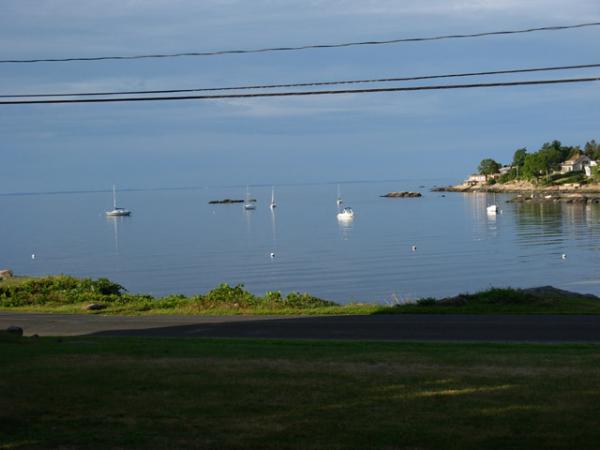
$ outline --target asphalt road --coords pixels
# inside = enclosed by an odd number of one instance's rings
[[[58,336],[90,335],[107,336],[217,337],[307,339],[356,339],[360,340],[455,341],[531,342],[600,342],[600,316],[518,315],[423,315],[414,314],[386,315],[296,317],[280,316],[147,316],[130,317],[87,315],[0,313],[0,330],[15,325],[23,328],[25,335]]]

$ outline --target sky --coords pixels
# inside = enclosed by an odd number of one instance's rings
[[[391,179],[440,179],[457,182],[474,170],[481,159],[491,157],[507,164],[518,147],[536,150],[545,142],[557,139],[569,145],[583,145],[587,140],[600,138],[600,82],[587,84],[288,98],[101,104],[0,106],[0,193],[107,189],[114,183],[123,188],[142,188],[330,182]],[[0,59],[52,58],[182,52],[346,42],[489,31],[600,21],[600,3],[596,0],[420,0],[416,1],[366,0],[202,0],[3,0],[0,4]],[[600,26],[575,30],[417,43],[209,57],[111,61],[0,65],[0,94],[109,90],[191,88],[420,75],[558,65],[600,63]],[[487,81],[600,75],[599,68],[573,72],[487,77]],[[428,80],[408,85],[432,84]]]

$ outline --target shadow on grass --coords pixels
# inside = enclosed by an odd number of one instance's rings
[[[210,321],[199,318],[197,323],[141,328],[140,326],[120,329],[118,320],[106,323],[110,328],[103,331],[88,333],[92,336],[140,336],[173,337],[208,337],[290,339],[314,339],[397,340],[529,342],[600,342],[600,316],[504,315],[488,316],[433,314],[403,314],[399,315],[327,316],[315,316],[287,318],[274,318]]]

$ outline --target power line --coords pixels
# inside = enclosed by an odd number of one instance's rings
[[[503,87],[536,85],[578,83],[600,81],[600,75],[596,77],[521,81],[440,85],[418,86],[381,88],[332,90],[306,91],[276,92],[270,92],[239,94],[199,95],[177,96],[143,97],[94,98],[78,99],[21,100],[0,101],[0,105],[35,104],[89,103],[137,102],[142,101],[164,101],[197,100],[235,99],[244,98],[277,97],[307,96],[345,94],[357,94],[412,91],[458,89]]]
[[[323,49],[375,45],[381,45],[456,39],[475,38],[489,36],[520,34],[544,31],[555,31],[600,26],[600,22],[590,22],[571,25],[565,25],[549,26],[512,30],[495,31],[466,34],[457,34],[426,37],[413,37],[374,41],[364,41],[328,44],[310,44],[299,46],[273,47],[254,49],[241,49],[195,52],[188,52],[157,54],[128,55],[85,57],[53,58],[25,59],[12,59],[0,60],[0,63],[28,63],[51,62],[91,61],[110,60],[126,60],[160,58],[189,57],[214,56],[236,54],[245,54],[275,52],[297,51],[311,49]]]
[[[590,64],[516,69],[489,71],[457,73],[447,74],[403,77],[370,79],[348,80],[278,84],[249,85],[205,88],[154,90],[92,92],[39,94],[6,94],[0,95],[0,98],[23,98],[91,96],[129,95],[152,94],[162,94],[219,91],[283,88],[352,84],[393,82],[404,81],[417,81],[421,80],[495,75],[552,71],[581,69],[596,68],[600,67],[600,63]]]

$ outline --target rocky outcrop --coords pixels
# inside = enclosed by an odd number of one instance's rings
[[[553,203],[582,204],[592,203],[596,204],[600,204],[600,197],[597,195],[569,194],[547,193],[542,193],[526,195],[521,194],[507,201],[509,203]]]
[[[83,306],[83,309],[89,311],[95,311],[102,310],[107,308],[107,305],[98,303],[94,303]]]
[[[545,286],[521,289],[516,289],[516,293],[525,294],[526,298],[520,298],[519,302],[527,301],[527,298],[535,303],[536,300],[553,301],[558,301],[568,299],[573,300],[577,299],[600,300],[600,298],[592,294],[584,294],[560,289],[549,285]],[[444,298],[435,302],[436,305],[457,306],[463,306],[478,300],[478,293],[474,294],[460,294],[454,297]],[[495,299],[494,303],[504,303],[504,300]],[[505,302],[509,304],[512,300],[508,297]]]
[[[231,204],[242,203],[245,201],[243,200],[233,199],[225,198],[227,199],[219,200],[213,200],[209,201],[209,204]]]
[[[384,195],[383,195],[379,197],[388,198],[415,198],[422,197],[422,194],[418,192],[410,192],[404,191],[402,192],[390,192]]]
[[[491,193],[514,193],[531,194],[532,192],[536,194],[583,194],[587,195],[600,194],[600,183],[575,184],[549,185],[536,184],[526,181],[519,180],[506,183],[484,184],[479,183],[473,184],[466,183],[452,186],[434,186],[430,191],[437,192],[458,192],[467,193],[471,192],[476,193],[486,192]]]
[[[0,272],[0,280],[5,278],[9,278],[13,277],[13,273],[12,270],[8,269],[1,269]]]
[[[21,327],[15,326],[9,326],[5,331],[6,334],[14,336],[19,336],[19,337],[23,335],[23,330]]]
[[[567,297],[573,299],[585,299],[600,300],[600,298],[592,294],[586,294],[569,291],[561,289],[549,285],[547,286],[536,287],[530,288],[522,289],[523,292],[530,294],[537,297],[549,299],[556,298],[563,298]]]

